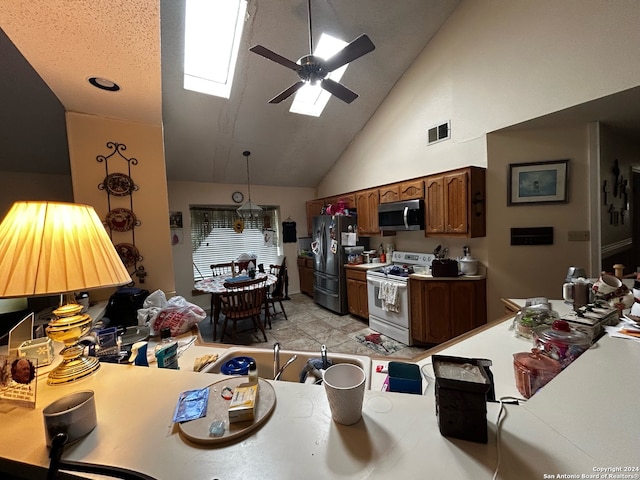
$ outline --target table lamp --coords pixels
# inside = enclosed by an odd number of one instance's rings
[[[83,349],[77,341],[91,329],[93,319],[87,314],[81,314],[82,306],[75,303],[74,292],[104,287],[118,286],[130,283],[131,278],[116,251],[101,221],[92,206],[55,202],[27,202],[15,202],[0,225],[0,298],[52,295],[59,294],[61,299],[59,308],[52,313],[57,317],[50,321],[46,329],[47,336],[53,340],[64,343],[66,347],[60,352],[63,358],[62,362],[49,373],[48,385],[64,384],[83,378],[95,372],[100,366],[97,358],[82,356]]]

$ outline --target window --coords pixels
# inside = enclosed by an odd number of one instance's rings
[[[260,206],[264,209],[259,218],[245,219],[244,230],[241,234],[234,230],[234,224],[239,217],[234,206],[195,206],[190,208],[193,267],[194,281],[211,276],[210,264],[225,263],[236,259],[241,253],[252,253],[256,255],[258,264],[263,263],[268,270],[268,264],[279,264],[283,250],[277,226],[279,217],[278,207]]]
[[[184,71],[184,88],[190,90],[225,98],[229,98],[243,29],[247,4],[246,0],[187,0],[185,16],[185,48]]]

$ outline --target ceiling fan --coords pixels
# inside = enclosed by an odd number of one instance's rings
[[[308,1],[309,39],[310,54],[302,57],[296,63],[284,57],[261,45],[252,46],[249,50],[268,59],[295,71],[298,75],[300,80],[273,98],[268,102],[274,104],[282,102],[306,84],[315,85],[319,83],[322,88],[345,102],[350,103],[358,97],[356,93],[339,83],[327,77],[330,73],[339,68],[374,50],[375,46],[366,34],[362,34],[330,58],[326,60],[313,54],[313,47],[311,13],[311,0]]]

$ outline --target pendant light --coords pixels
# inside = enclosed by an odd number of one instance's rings
[[[241,154],[246,158],[247,177],[248,193],[248,201],[243,205],[237,209],[237,213],[243,218],[248,219],[252,218],[256,218],[262,213],[262,209],[259,205],[255,204],[251,201],[250,187],[249,166],[249,157],[251,153],[250,151],[245,151]]]

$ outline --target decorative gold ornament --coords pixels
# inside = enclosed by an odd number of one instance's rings
[[[239,218],[235,220],[233,228],[236,233],[242,233],[244,229],[244,220],[240,218]]]

